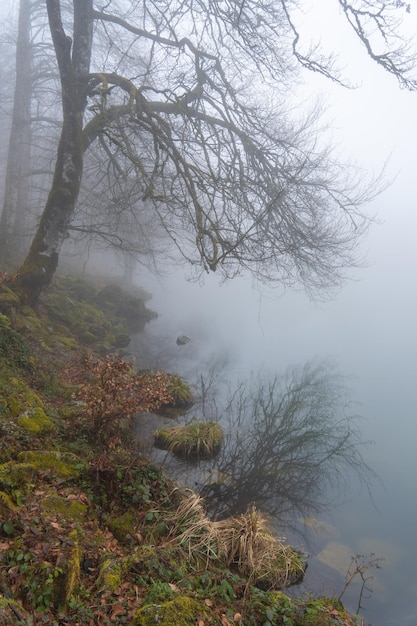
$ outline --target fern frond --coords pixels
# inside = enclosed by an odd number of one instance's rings
[[[18,506],[14,503],[11,497],[6,492],[2,491],[0,491],[0,503],[1,503],[8,509],[12,511],[16,511],[18,510]]]

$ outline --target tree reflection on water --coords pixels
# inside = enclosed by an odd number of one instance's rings
[[[302,367],[290,370],[282,377],[276,376],[266,380],[260,375],[249,383],[241,383],[230,397],[222,418],[223,424],[227,418],[229,427],[222,449],[212,468],[216,480],[208,481],[200,487],[200,492],[205,498],[209,512],[216,517],[241,514],[254,504],[274,517],[276,521],[288,521],[295,517],[322,511],[330,505],[329,494],[338,494],[346,489],[353,471],[369,491],[371,482],[375,475],[365,462],[361,450],[365,444],[361,439],[357,416],[352,414],[352,407],[343,377],[338,374],[333,364],[326,362],[311,362]]]

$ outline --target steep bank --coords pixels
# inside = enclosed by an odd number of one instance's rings
[[[119,355],[129,343],[129,332],[140,330],[154,315],[143,303],[143,294],[128,294],[115,285],[90,284],[73,277],[59,277],[45,296],[36,314],[31,308],[13,309],[13,291],[3,290],[0,321],[0,620],[8,624],[88,625],[127,624],[131,626],[164,625],[276,625],[299,626],[362,623],[346,613],[340,603],[330,598],[290,600],[282,590],[302,576],[303,564],[298,553],[272,536],[262,515],[256,511],[219,523],[209,521],[202,502],[194,492],[184,491],[131,447],[130,415],[136,410],[169,403],[170,388],[162,374],[148,372],[139,379]]]

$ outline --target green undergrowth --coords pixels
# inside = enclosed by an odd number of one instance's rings
[[[166,625],[327,626],[338,624],[353,626],[361,622],[347,614],[340,603],[329,598],[291,600],[282,590],[303,573],[300,555],[289,546],[282,547],[255,514],[213,523],[205,515],[203,503],[191,492],[185,491],[145,458],[138,456],[125,438],[97,448],[80,426],[80,414],[88,422],[87,407],[77,400],[76,391],[85,375],[80,364],[87,354],[103,354],[126,345],[129,333],[152,317],[137,294],[128,295],[113,286],[87,284],[76,277],[59,277],[44,297],[38,311],[14,309],[13,292],[7,292],[7,315],[0,315],[0,623],[15,626],[56,626],[63,624],[106,626],[113,624],[132,626]],[[185,380],[174,378],[178,404],[191,401]],[[287,568],[285,578],[268,573],[266,563],[273,563],[276,570]],[[271,557],[264,561],[254,558],[257,549],[268,547]],[[244,561],[245,547],[251,536],[251,559]]]

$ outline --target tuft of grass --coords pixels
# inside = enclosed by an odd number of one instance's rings
[[[245,577],[253,584],[266,589],[283,589],[302,579],[305,568],[298,552],[271,533],[266,517],[253,507],[245,514],[218,521],[212,521],[206,515],[202,499],[191,491],[180,503],[176,511],[169,516],[167,522],[172,540],[179,543],[182,548],[188,549],[189,555],[198,561],[205,561],[206,567],[213,563],[219,563]]]
[[[194,401],[190,388],[189,383],[180,376],[175,374],[171,374],[168,389],[173,398],[173,406],[177,408],[186,408],[191,407]]]
[[[176,456],[183,459],[207,459],[212,458],[219,452],[223,437],[223,432],[218,423],[207,421],[209,422],[197,422],[187,425],[171,427],[171,428],[157,430],[154,435],[154,442],[156,447],[167,450]]]

